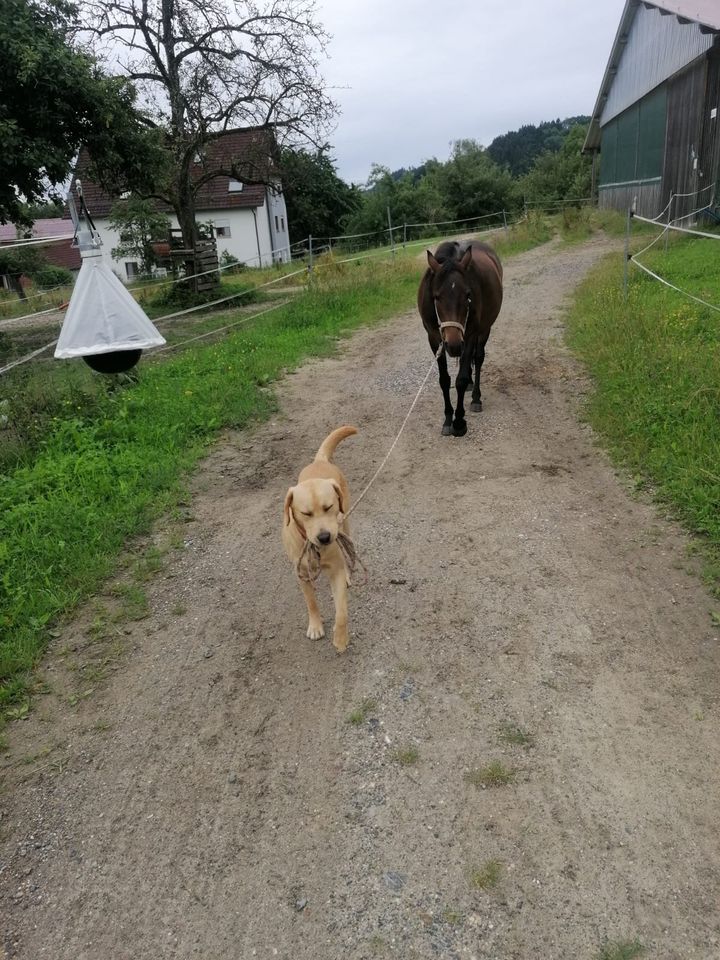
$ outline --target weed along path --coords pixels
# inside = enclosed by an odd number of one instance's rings
[[[719,733],[720,645],[701,583],[688,572],[684,538],[655,508],[631,498],[576,413],[585,381],[560,342],[564,298],[611,244],[598,238],[578,247],[542,247],[507,262],[505,304],[491,339],[484,379],[485,412],[470,416],[466,439],[441,437],[442,400],[433,376],[382,476],[353,517],[355,538],[370,579],[350,592],[351,649],[338,657],[329,642],[305,640],[304,604],[278,540],[284,493],[330,429],[349,421],[360,429],[336,454],[356,496],[389,446],[431,359],[415,311],[349,339],[338,357],[310,364],[278,384],[282,413],[253,432],[229,435],[202,466],[188,510],[158,573],[146,584],[150,615],[100,628],[94,606],[58,639],[41,672],[53,692],[36,698],[31,716],[9,729],[10,751],[2,759],[0,906],[3,960],[157,960],[161,958],[325,960],[472,958],[567,960],[633,957],[640,942],[653,960],[709,960],[720,955]]]

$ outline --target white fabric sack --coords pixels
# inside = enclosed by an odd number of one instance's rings
[[[88,356],[116,351],[143,349],[167,343],[119,279],[103,261],[100,252],[93,250],[87,254],[83,252],[82,264],[71,297],[54,356],[61,359]]]

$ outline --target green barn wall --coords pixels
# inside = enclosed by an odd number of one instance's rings
[[[649,180],[662,177],[667,117],[667,87],[663,84],[602,128],[600,186]]]

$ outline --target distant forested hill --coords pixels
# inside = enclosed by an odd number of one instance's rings
[[[499,166],[506,167],[514,177],[522,176],[530,170],[538,156],[547,151],[558,151],[570,129],[577,124],[587,125],[590,121],[589,116],[577,116],[559,120],[548,121],[537,125],[527,124],[514,131],[496,137],[487,149],[488,154]]]

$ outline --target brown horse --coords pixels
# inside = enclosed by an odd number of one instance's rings
[[[427,256],[429,265],[421,281],[418,292],[418,307],[430,346],[437,357],[439,380],[445,403],[445,417],[442,435],[464,436],[467,431],[464,404],[465,391],[472,382],[472,368],[474,364],[475,377],[470,410],[481,411],[480,373],[491,328],[500,311],[503,296],[502,265],[494,249],[482,243],[448,241],[441,244],[433,255],[428,249]],[[448,372],[446,354],[459,358],[459,372],[456,380],[457,406],[453,409],[450,394],[451,379]]]

